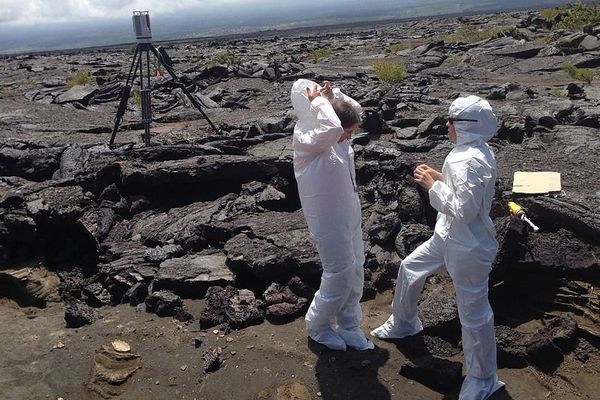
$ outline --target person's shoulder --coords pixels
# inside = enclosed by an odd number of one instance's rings
[[[495,167],[495,161],[491,152],[480,146],[466,146],[462,148],[455,148],[449,155],[447,159],[448,163],[454,166],[463,165],[463,169],[469,169],[475,172],[493,168]]]
[[[464,163],[474,156],[473,152],[471,147],[467,146],[455,146],[446,158],[446,162],[452,164]]]

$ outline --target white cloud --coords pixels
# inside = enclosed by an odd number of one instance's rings
[[[300,8],[319,10],[323,5],[327,5],[330,9],[338,4],[341,10],[347,9],[350,4],[391,5],[397,6],[403,3],[428,0],[280,0],[0,0],[0,30],[3,26],[18,25],[43,25],[51,23],[77,22],[95,20],[119,19],[131,16],[133,10],[147,10],[154,16],[190,12],[204,12],[209,13],[216,11],[227,13],[233,7],[239,12],[243,13],[247,10],[267,14],[276,9],[296,9]]]
[[[42,22],[49,22],[82,21],[92,19],[100,19],[119,18],[131,15],[132,10],[149,10],[153,15],[160,14],[169,14],[187,10],[197,9],[201,7],[220,8],[226,6],[245,4],[265,3],[269,0],[179,0],[0,0],[0,23],[19,24],[30,24]]]

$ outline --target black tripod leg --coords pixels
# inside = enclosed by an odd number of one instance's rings
[[[127,105],[130,95],[132,87],[130,86],[124,86],[121,91],[120,101],[115,118],[114,123],[113,129],[109,145],[110,148],[114,148],[114,141],[116,137],[117,132],[123,116],[126,110]]]
[[[170,63],[166,62],[162,54],[163,52],[167,58],[169,56],[164,49],[158,50],[152,45],[151,50],[158,60],[161,65],[165,68],[177,86],[183,90],[183,91],[195,107],[199,111],[209,124],[215,132],[216,134],[220,134],[218,128],[216,127],[202,108],[202,106],[195,96],[192,95],[187,88],[179,79]]]
[[[180,82],[176,82],[177,86],[180,87],[193,104],[203,116],[210,125],[215,132],[215,133],[219,134],[220,132],[206,114],[202,108],[201,104],[200,103],[192,93],[190,93],[186,86],[182,83]]]
[[[139,50],[137,46],[136,47],[134,57],[131,64],[126,84],[121,90],[120,101],[114,121],[113,131],[109,143],[109,148],[114,148],[114,142],[119,127],[122,121],[122,118],[126,110],[127,104],[131,93],[132,85],[135,79],[135,75],[141,58]]]
[[[143,139],[146,147],[150,145],[150,125],[152,122],[151,99],[150,72],[150,56],[148,50],[145,48],[140,58],[142,61],[144,53],[146,56],[146,65],[147,69],[146,74],[146,82],[144,82],[143,61],[140,62],[140,89],[142,112],[142,122],[144,126],[144,134]]]

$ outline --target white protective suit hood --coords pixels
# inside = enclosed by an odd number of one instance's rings
[[[291,103],[298,119],[299,124],[306,129],[315,129],[318,125],[318,121],[316,117],[316,112],[311,109],[311,105],[307,95],[306,89],[316,86],[320,91],[321,87],[316,82],[305,79],[300,79],[293,83],[291,94]]]
[[[470,145],[468,144],[478,145],[486,142],[496,135],[498,127],[498,122],[489,103],[485,100],[477,96],[471,95],[470,96],[457,98],[451,105],[449,109],[448,117],[454,119],[474,119],[478,122],[464,121],[455,121],[454,125],[457,135],[457,145]]]

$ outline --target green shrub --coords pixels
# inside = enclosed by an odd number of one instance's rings
[[[14,93],[12,91],[2,84],[0,84],[0,98],[5,97],[9,97],[14,95]]]
[[[539,36],[534,39],[534,42],[543,45],[549,45],[557,41],[562,35],[562,33],[558,32],[554,32],[549,34]]]
[[[331,56],[332,54],[332,50],[328,48],[320,48],[322,49],[317,49],[310,51],[308,55],[312,62],[314,63],[318,62],[321,58],[325,58]]]
[[[455,67],[461,64],[463,57],[462,55],[454,54],[456,55],[451,55],[444,60],[444,66],[449,67]]]
[[[459,27],[455,33],[436,37],[447,43],[474,43],[490,39],[496,37],[501,33],[511,30],[513,28],[509,26],[502,26],[490,28],[485,27],[480,29],[472,25],[464,24]]]
[[[564,99],[568,98],[567,93],[564,92],[566,91],[559,89],[552,89],[549,94],[554,97],[561,98],[559,99]]]
[[[90,72],[88,71],[77,71],[67,80],[69,87],[72,87],[78,85],[87,85],[91,82],[92,78]]]
[[[210,67],[218,65],[230,65],[235,64],[235,57],[234,53],[230,52],[217,52],[219,53],[215,53],[212,57],[206,64],[207,67]]]
[[[569,63],[562,64],[562,69],[568,72],[571,77],[578,80],[586,82],[590,84],[595,76],[595,71],[591,69],[577,68],[573,64]]]
[[[600,23],[600,7],[595,1],[590,3],[585,3],[579,2],[562,7],[547,9],[541,11],[540,14],[544,19],[553,20],[558,14],[563,14],[562,18],[553,27],[553,29],[578,30],[582,30],[586,25],[595,25]]]
[[[141,93],[140,89],[136,87],[132,89],[130,98],[137,107],[140,108],[142,104]]]
[[[569,7],[553,7],[555,8],[550,8],[541,10],[540,12],[540,16],[545,19],[549,21],[553,20],[556,16],[566,12],[567,8]]]
[[[378,61],[373,64],[374,69],[376,74],[381,82],[390,83],[398,83],[402,81],[406,76],[406,67],[404,63],[398,62]]]
[[[387,49],[387,52],[391,54],[395,54],[399,52],[408,48],[409,47],[405,44],[401,43],[391,44]]]

